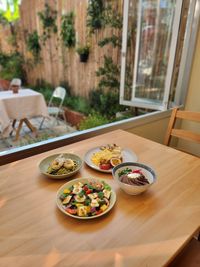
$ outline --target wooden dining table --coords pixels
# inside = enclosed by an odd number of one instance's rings
[[[191,239],[200,226],[200,159],[190,155],[122,130],[117,130],[94,137],[12,163],[0,167],[0,266],[14,266],[27,267],[41,266],[94,267],[156,267],[167,266]],[[49,179],[41,174],[38,167],[39,162],[44,158],[55,153],[73,153],[79,155],[83,160],[86,152],[94,147],[114,143],[125,149],[130,149],[138,156],[138,161],[152,167],[157,174],[157,181],[145,193],[135,196],[127,194],[120,189],[110,173],[105,173],[95,170],[84,164],[79,172],[72,177],[61,180]],[[106,179],[116,193],[117,200],[110,212],[98,218],[89,220],[83,220],[72,218],[62,213],[56,206],[56,192],[63,184],[75,178],[84,178]]]

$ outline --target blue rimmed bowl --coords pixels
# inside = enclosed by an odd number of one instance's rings
[[[154,170],[150,167],[142,163],[130,162],[126,162],[122,163],[113,168],[112,173],[114,179],[118,184],[121,189],[128,194],[133,195],[137,195],[142,193],[145,191],[156,182],[156,175]],[[130,168],[132,171],[140,169],[143,174],[145,177],[149,182],[148,184],[142,185],[129,184],[123,183],[120,179],[119,173],[127,168]]]

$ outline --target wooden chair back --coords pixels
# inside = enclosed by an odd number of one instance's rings
[[[182,119],[198,122],[200,122],[200,112],[195,112],[178,110],[178,108],[174,108],[172,112],[170,120],[168,126],[164,141],[164,144],[168,146],[170,143],[171,138],[172,136],[183,139],[191,141],[198,143],[200,143],[200,134],[192,132],[192,131],[181,129],[176,129],[174,128],[175,124],[177,118]]]

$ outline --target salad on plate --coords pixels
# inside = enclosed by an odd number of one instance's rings
[[[77,181],[69,186],[65,186],[60,192],[58,196],[59,200],[61,203],[60,209],[69,215],[73,215],[73,217],[93,217],[99,215],[101,215],[107,211],[110,207],[111,203],[111,199],[113,192],[110,186],[104,181],[92,179],[88,179],[82,180],[76,179]]]

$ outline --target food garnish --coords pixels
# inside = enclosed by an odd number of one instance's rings
[[[71,187],[64,189],[62,194],[59,197],[62,203],[62,208],[68,213],[74,215],[78,217],[89,217],[101,214],[108,208],[110,204],[110,200],[112,192],[111,191],[111,187],[103,181],[100,182],[95,180],[93,180],[83,183],[74,183]]]
[[[147,178],[146,178],[142,172],[142,170],[140,169],[133,170],[129,168],[126,168],[124,169],[118,173],[120,181],[129,185],[137,185],[139,186],[149,184],[149,182]]]
[[[100,147],[100,151],[97,152],[92,155],[91,159],[93,163],[101,169],[104,170],[108,170],[115,166],[116,166],[122,162],[122,154],[121,147],[115,144],[108,144],[108,145]]]
[[[74,171],[77,168],[78,164],[76,161],[69,158],[65,158],[63,154],[61,154],[51,162],[47,170],[47,173],[55,175],[58,175],[67,174]]]
[[[119,158],[114,158],[114,157],[110,159],[110,164],[114,167],[120,164],[121,163],[122,163],[121,159]]]

